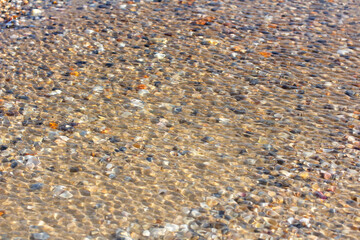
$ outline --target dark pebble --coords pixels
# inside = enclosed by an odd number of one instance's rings
[[[324,107],[324,109],[328,109],[333,110],[334,108],[334,106],[330,104],[326,104]]]
[[[46,232],[42,232],[40,233],[32,233],[30,239],[33,240],[46,240],[50,238],[49,234],[45,233]]]
[[[4,151],[4,150],[8,149],[8,146],[4,145],[0,145],[0,151]]]
[[[245,100],[246,98],[246,96],[244,95],[237,95],[233,97],[238,101]]]
[[[174,114],[178,114],[178,113],[182,112],[182,107],[174,107],[172,111]]]
[[[231,107],[231,108],[228,109],[232,111],[236,114],[245,114],[246,112],[246,110],[244,109],[236,109]]]
[[[84,67],[82,66],[88,63],[85,61],[78,61],[74,63],[76,64],[74,65],[76,65],[81,68]]]
[[[283,165],[285,162],[285,160],[281,159],[277,159],[277,163],[281,165]]]
[[[98,6],[98,8],[103,9],[108,9],[111,7],[108,5],[102,4]]]
[[[225,188],[227,189],[225,190],[229,191],[233,191],[235,190],[231,187],[229,186]]]
[[[210,142],[216,140],[212,137],[207,136],[203,138],[202,137],[201,141],[206,142]]]
[[[326,44],[328,42],[325,40],[317,40],[317,42],[322,44]]]
[[[34,124],[37,126],[39,126],[43,124],[43,120],[37,120],[33,122],[35,123]]]
[[[329,213],[336,213],[336,209],[330,208],[329,211]]]
[[[190,151],[186,150],[182,151],[179,151],[178,153],[183,156],[190,153]]]
[[[346,203],[351,206],[355,207],[356,206],[356,202],[353,200],[347,200]]]
[[[60,130],[66,132],[66,131],[71,132],[75,129],[74,128],[71,124],[62,124],[57,128]]]
[[[346,89],[345,94],[351,97],[355,95],[355,93],[351,90],[347,90]]]
[[[322,84],[317,84],[316,83],[315,88],[324,89],[325,89],[325,86]]]
[[[70,167],[69,171],[70,169],[70,173],[71,172],[75,173],[73,172],[79,172],[80,170],[80,168],[78,167]]]
[[[192,123],[190,122],[185,119],[180,119],[179,122],[181,124],[187,124],[188,125]]]
[[[297,104],[296,110],[303,111],[305,111],[306,110],[304,106],[300,104],[298,106]]]
[[[277,155],[277,150],[275,151],[269,151],[268,154],[270,156],[276,157]]]
[[[153,157],[148,157],[145,159],[149,162],[152,162],[153,161]]]
[[[115,64],[111,63],[106,63],[105,66],[109,68],[113,66]]]
[[[267,185],[268,184],[268,180],[264,179],[260,179],[258,180],[259,184],[263,185]]]
[[[154,81],[154,86],[156,87],[160,87],[161,83],[160,81],[156,81],[155,83]]]
[[[31,99],[27,96],[25,96],[19,95],[21,96],[18,95],[14,97],[18,98],[16,99],[28,100]]]
[[[12,167],[10,168],[14,168],[18,166],[18,162],[14,161],[15,162],[12,162],[10,166]]]
[[[290,130],[291,133],[296,134],[300,134],[301,132],[301,130],[299,129],[294,129]]]
[[[215,228],[217,229],[221,229],[228,228],[228,225],[224,223],[220,222],[216,222],[214,225]]]
[[[213,193],[212,196],[219,198],[221,198],[221,194],[219,193]]]
[[[229,233],[230,232],[229,228],[226,227],[222,229],[221,232],[221,233],[225,235]]]
[[[120,142],[120,138],[117,136],[112,136],[114,137],[110,137],[109,140],[111,143],[115,143]]]
[[[247,153],[247,150],[245,149],[240,149],[239,152],[240,155]]]
[[[34,183],[36,184],[31,184],[30,187],[31,190],[39,190],[45,185],[42,183]]]
[[[304,225],[300,223],[298,223],[290,225],[290,228],[292,226],[298,228],[303,228],[304,226]]]
[[[80,194],[83,196],[91,196],[91,192],[85,189],[81,189],[80,191],[79,189]]]
[[[314,197],[315,196],[322,199],[326,199],[329,198],[321,193],[322,192],[317,191],[314,193]]]
[[[49,166],[51,167],[45,168],[50,171],[55,171],[55,167],[53,166]]]
[[[114,150],[117,152],[124,152],[128,149],[125,147],[121,147],[117,149]]]
[[[194,109],[192,113],[189,115],[193,116],[195,116],[200,112],[198,110]]]
[[[250,80],[249,84],[252,85],[256,85],[260,82],[256,79],[251,79],[253,80]]]
[[[281,86],[284,90],[285,89],[289,90],[293,89],[297,89],[298,87],[296,85],[284,84]]]

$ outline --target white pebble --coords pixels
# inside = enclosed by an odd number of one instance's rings
[[[300,222],[303,223],[308,227],[310,227],[311,226],[310,221],[310,219],[308,218],[304,218],[300,219]]]
[[[166,231],[173,232],[177,231],[179,230],[179,226],[175,224],[166,223],[165,226]]]
[[[313,156],[315,152],[304,152],[301,154],[305,157],[309,157]]]
[[[186,215],[190,213],[190,209],[186,207],[183,207],[181,210],[182,213],[186,214]]]
[[[291,217],[287,219],[287,221],[289,224],[293,224],[295,222],[295,218]]]
[[[138,91],[138,93],[141,97],[142,96],[146,95],[150,93],[149,91],[145,89],[142,89]]]
[[[134,106],[143,108],[144,106],[144,105],[143,101],[142,101],[138,99],[132,99],[131,102],[132,105]]]
[[[126,118],[133,115],[132,114],[131,112],[125,112],[121,114],[121,117]]]
[[[183,232],[185,232],[189,231],[189,228],[187,224],[183,224],[180,226],[180,230]]]
[[[192,210],[191,211],[191,216],[196,217],[202,216],[201,215],[201,214],[198,210],[194,209]]]
[[[332,85],[332,83],[327,81],[327,82],[324,83],[324,86],[327,87],[331,87]]]
[[[160,59],[160,60],[165,58],[167,56],[164,54],[160,53],[156,53],[154,56],[159,59]]]
[[[99,93],[103,92],[104,88],[105,87],[99,86],[95,86],[93,89],[93,90],[95,93]]]
[[[72,195],[69,191],[66,191],[64,192],[59,195],[60,197],[68,199],[68,198],[72,198],[73,197],[73,193]]]
[[[142,235],[145,237],[149,237],[151,235],[150,231],[146,230],[144,231],[143,231]]]
[[[349,49],[339,49],[337,52],[337,54],[341,55],[345,55],[351,52],[351,50]]]
[[[150,230],[151,234],[154,238],[158,238],[165,235],[166,231],[166,229],[164,228],[151,228]]]
[[[42,10],[40,9],[32,9],[31,12],[31,16],[41,16],[42,12]]]
[[[87,34],[90,34],[94,33],[94,30],[88,29],[87,28],[84,32]]]

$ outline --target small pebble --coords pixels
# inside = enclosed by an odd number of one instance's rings
[[[32,233],[30,237],[31,240],[46,240],[50,238],[50,235],[44,232],[40,232],[42,233]]]
[[[31,190],[39,190],[43,188],[44,184],[42,183],[34,183],[36,184],[31,184],[30,187]]]
[[[31,16],[41,16],[43,13],[44,12],[40,9],[32,9],[31,12]]]

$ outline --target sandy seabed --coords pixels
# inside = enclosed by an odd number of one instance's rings
[[[315,0],[307,1],[232,1],[228,0],[214,1],[27,1],[1,2],[0,55],[0,239],[195,239],[360,239],[360,187],[359,180],[360,160],[359,41],[360,5],[358,1]]]

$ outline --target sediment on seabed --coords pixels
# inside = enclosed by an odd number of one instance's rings
[[[29,1],[0,1],[0,191],[0,239],[260,239],[359,239],[360,221],[359,209],[360,195],[359,178],[360,160],[359,41],[360,3],[356,1],[269,1],[206,1],[202,0],[184,1]]]

